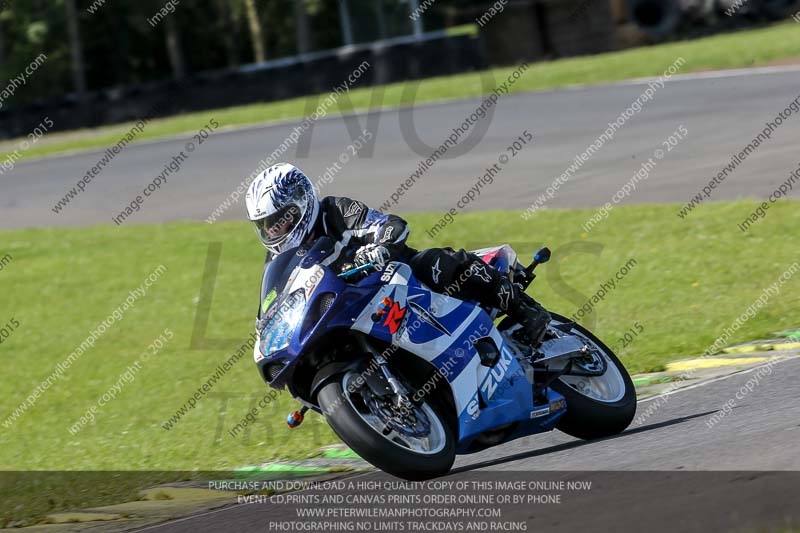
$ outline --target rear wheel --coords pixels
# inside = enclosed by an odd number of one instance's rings
[[[567,411],[557,424],[558,429],[574,437],[585,439],[596,439],[617,434],[625,430],[630,424],[636,412],[636,395],[634,386],[627,371],[613,352],[591,332],[576,323],[570,333],[583,339],[592,350],[594,359],[584,363],[588,365],[598,364],[607,366],[606,372],[600,376],[563,376],[551,384],[552,389],[566,397]],[[556,314],[552,314],[553,322],[562,324],[570,321]]]
[[[416,403],[409,402],[402,407],[395,406],[394,397],[378,397],[366,386],[357,387],[359,372],[348,371],[324,386],[318,393],[318,401],[330,426],[338,436],[360,456],[375,466],[388,473],[408,480],[422,480],[444,475],[450,470],[455,458],[455,439],[451,429],[437,411],[437,407],[425,399]]]

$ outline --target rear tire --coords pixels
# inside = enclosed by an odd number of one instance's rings
[[[635,415],[637,404],[635,388],[627,371],[611,349],[585,328],[577,324],[572,329],[588,339],[604,352],[609,368],[607,372],[611,371],[611,365],[615,366],[619,373],[625,388],[622,398],[613,402],[598,401],[580,392],[574,387],[559,379],[551,384],[552,388],[566,398],[567,410],[556,425],[557,429],[574,437],[588,440],[601,438],[619,434],[629,426]],[[569,322],[569,319],[553,313],[552,318],[560,322]]]
[[[390,440],[369,424],[344,394],[345,388],[343,384],[346,374],[337,377],[318,392],[318,402],[326,417],[328,423],[337,435],[353,450],[361,457],[385,472],[404,479],[416,481],[428,479],[444,475],[450,470],[454,461],[456,444],[454,436],[449,426],[431,403],[423,402],[429,409],[427,413],[436,417],[436,427],[441,449],[432,453],[418,453]]]

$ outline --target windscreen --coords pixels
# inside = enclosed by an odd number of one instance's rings
[[[282,253],[266,264],[262,279],[259,317],[263,316],[266,311],[281,293],[284,289],[290,275],[298,265],[303,258],[296,253],[297,248],[292,248]]]
[[[312,246],[304,251],[300,250],[300,246],[285,251],[266,264],[262,279],[259,319],[278,298],[286,286],[288,280],[294,270],[301,262],[305,260],[304,268],[309,266],[309,263],[317,263],[332,253],[334,248],[333,243],[329,237],[323,236],[315,241]]]

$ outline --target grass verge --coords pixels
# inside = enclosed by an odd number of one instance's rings
[[[687,60],[680,73],[752,66],[800,56],[800,35],[794,22],[785,22],[763,28],[729,33],[693,40],[534,64],[511,88],[512,93],[549,89],[578,84],[591,84],[660,75],[680,56]],[[342,113],[383,106],[390,107],[480,96],[491,91],[495,83],[481,83],[487,73],[495,80],[503,81],[515,68],[497,68],[481,73],[469,73],[394,84],[376,88],[353,89],[346,98],[340,98],[335,108]],[[307,114],[307,101],[312,100],[309,109],[316,109],[316,102],[323,94],[282,101],[247,105],[180,115],[152,121],[137,138],[137,142],[196,132],[213,117],[226,127],[260,124],[299,118]],[[134,123],[129,123],[89,130],[49,135],[26,151],[20,151],[21,160],[73,151],[105,148],[117,143]],[[407,89],[418,84],[413,101],[405,95]],[[0,159],[5,159],[14,148],[9,148],[6,153],[0,153]]]
[[[3,250],[15,258],[0,274],[4,294],[0,308],[0,324],[15,318],[19,325],[0,347],[5,394],[0,395],[1,423],[42,380],[161,263],[168,269],[140,300],[49,388],[29,411],[0,432],[0,470],[91,470],[96,471],[217,470],[284,457],[300,457],[337,440],[318,415],[310,416],[300,430],[288,430],[283,419],[295,404],[283,395],[260,411],[254,424],[234,438],[227,433],[266,391],[247,353],[170,431],[162,426],[251,332],[264,253],[246,223],[175,223],[143,226],[32,229],[0,233]],[[637,262],[584,320],[619,354],[632,373],[657,370],[672,359],[700,354],[797,259],[796,247],[786,245],[800,223],[797,202],[776,203],[765,220],[743,235],[734,222],[747,216],[756,204],[748,201],[704,204],[689,223],[678,218],[673,204],[619,207],[589,235],[581,234],[580,227],[592,210],[544,210],[525,222],[514,211],[461,214],[434,243],[424,232],[440,215],[410,214],[413,246],[421,248],[437,245],[476,247],[509,242],[527,256],[545,239],[555,258],[543,267],[531,291],[546,307],[570,316],[631,258]],[[764,338],[774,331],[797,326],[799,277],[790,279],[757,315],[746,322],[730,342]],[[209,242],[223,243],[207,337],[233,339],[214,349],[191,349],[190,344]],[[166,327],[175,337],[96,413],[95,421],[73,436],[67,429],[101,397]],[[642,330],[626,348],[618,340],[638,322]]]

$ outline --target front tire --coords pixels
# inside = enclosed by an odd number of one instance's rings
[[[566,397],[567,411],[557,424],[556,428],[574,437],[588,440],[601,438],[619,434],[629,426],[635,415],[637,403],[635,389],[629,374],[612,350],[587,329],[576,323],[571,332],[580,336],[600,350],[605,358],[608,368],[605,375],[598,377],[563,376],[551,384],[552,389]],[[552,313],[554,321],[563,323],[570,322],[567,318]],[[608,383],[594,382],[590,380],[602,380],[604,377]]]
[[[374,403],[364,399],[361,391],[345,392],[358,373],[351,371],[335,378],[318,392],[318,402],[330,426],[341,439],[361,457],[385,472],[404,479],[417,481],[442,476],[450,470],[455,459],[455,438],[449,426],[431,403],[424,401],[417,407],[430,426],[428,437],[416,438],[407,436],[394,429],[386,435],[379,429],[387,423],[376,410]]]

